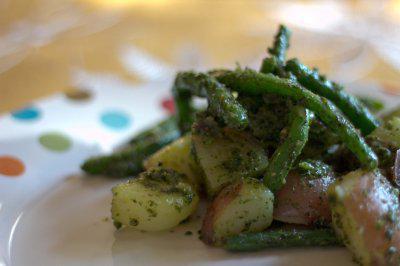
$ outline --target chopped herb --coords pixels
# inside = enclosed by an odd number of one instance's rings
[[[118,222],[119,221],[114,221],[114,223],[113,223],[116,229],[120,229],[122,227],[122,223]]]
[[[131,218],[129,222],[129,225],[132,226],[136,226],[140,223],[139,222],[137,219],[133,218]]]

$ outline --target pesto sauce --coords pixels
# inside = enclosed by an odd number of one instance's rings
[[[148,189],[159,192],[169,194],[177,194],[184,197],[185,201],[185,205],[191,203],[194,196],[191,186],[186,175],[177,172],[171,169],[165,169],[159,168],[146,172],[142,173],[142,177],[134,180],[134,181],[139,183]],[[149,201],[149,206],[152,207],[156,204],[154,201]]]
[[[300,174],[304,177],[308,179],[317,179],[335,175],[331,166],[319,160],[304,160],[299,163],[297,168],[298,168]]]

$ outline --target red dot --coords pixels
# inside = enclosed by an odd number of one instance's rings
[[[18,176],[24,173],[25,169],[25,166],[23,162],[17,158],[10,156],[0,156],[0,174],[7,176],[14,177]]]
[[[166,99],[164,99],[161,104],[164,110],[166,110],[170,115],[175,114],[175,106],[174,101],[172,97]]]

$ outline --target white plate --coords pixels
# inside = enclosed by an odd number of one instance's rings
[[[198,239],[199,219],[178,227],[171,232],[155,233],[144,233],[127,230],[115,231],[109,213],[111,196],[110,187],[121,181],[99,177],[84,177],[79,170],[80,163],[90,155],[107,152],[121,144],[132,134],[167,115],[166,109],[161,107],[161,101],[167,98],[170,81],[160,82],[138,87],[133,89],[111,78],[96,78],[86,80],[83,85],[92,95],[91,99],[84,101],[74,101],[62,95],[57,95],[33,104],[40,112],[39,118],[28,119],[32,113],[24,113],[12,116],[8,114],[0,117],[0,265],[24,266],[29,265],[118,265],[318,265],[352,265],[351,255],[343,248],[270,250],[254,253],[232,254],[220,249],[207,247]],[[398,96],[383,94],[377,85],[352,85],[352,91],[383,99],[390,108],[400,103]],[[59,151],[49,149],[37,140],[44,134],[53,131],[62,132],[69,140],[69,148],[57,146]],[[6,176],[1,161],[6,156],[15,157],[25,165],[25,172],[15,177]],[[115,123],[114,128],[108,128],[102,124],[101,114],[108,110],[118,112],[126,117],[107,117]],[[193,236],[185,235],[185,231],[193,231]]]

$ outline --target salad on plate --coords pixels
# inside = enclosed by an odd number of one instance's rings
[[[284,26],[280,26],[274,40],[259,70],[239,67],[235,69],[217,69],[206,72],[178,72],[172,88],[177,113],[134,137],[124,148],[110,155],[89,158],[81,167],[89,175],[103,175],[130,178],[112,189],[111,215],[116,228],[128,227],[143,231],[161,231],[170,229],[191,218],[198,208],[200,201],[206,202],[207,208],[203,217],[200,239],[206,244],[234,252],[259,250],[271,248],[345,246],[351,251],[356,261],[363,265],[400,265],[400,216],[399,197],[400,175],[400,109],[378,116],[382,106],[377,100],[351,95],[338,83],[331,81],[316,68],[310,68],[295,58],[287,60],[286,56],[291,32]],[[195,104],[197,98],[205,98],[207,105]]]

